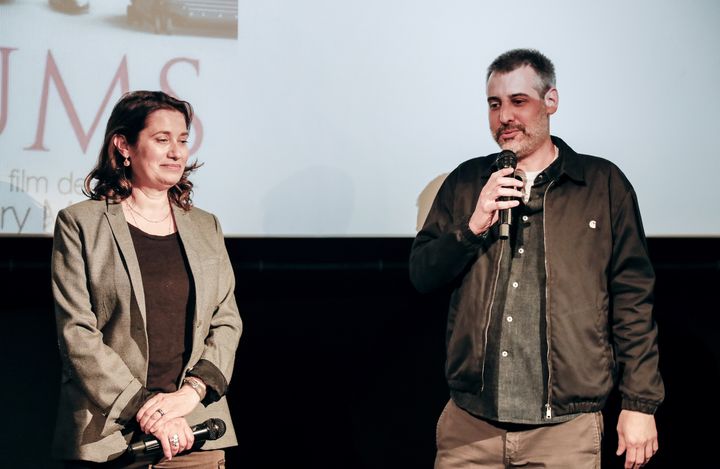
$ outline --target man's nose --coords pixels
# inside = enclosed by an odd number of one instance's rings
[[[505,124],[513,121],[514,117],[512,110],[508,107],[507,106],[503,106],[499,111],[499,118],[501,123]]]

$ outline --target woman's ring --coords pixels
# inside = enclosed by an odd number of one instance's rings
[[[161,409],[159,408],[155,411],[161,415],[161,417],[165,415],[165,412]]]
[[[179,445],[179,435],[177,434],[175,434],[170,437],[170,442],[173,447],[177,448]]]

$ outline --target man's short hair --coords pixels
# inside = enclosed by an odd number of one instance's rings
[[[554,66],[550,59],[535,49],[513,49],[502,54],[493,61],[488,68],[486,79],[486,83],[493,72],[502,73],[508,73],[524,66],[531,66],[540,79],[540,88],[537,90],[542,97],[550,89],[555,87],[556,79]]]

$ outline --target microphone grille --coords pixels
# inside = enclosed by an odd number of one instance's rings
[[[509,167],[516,168],[517,166],[517,156],[513,151],[509,150],[502,150],[498,155],[496,159],[496,164],[500,169]]]
[[[216,418],[212,418],[207,421],[208,433],[208,440],[215,440],[222,437],[226,431],[226,425],[224,421]]]

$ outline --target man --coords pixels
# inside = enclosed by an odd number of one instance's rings
[[[516,153],[519,178],[513,177],[513,167],[497,169],[496,154],[465,161],[444,182],[413,245],[410,261],[410,277],[417,289],[424,292],[443,287],[452,289],[448,318],[446,375],[452,397],[438,421],[436,468],[500,468],[520,466],[578,469],[600,467],[601,410],[616,380],[623,399],[618,423],[618,456],[624,452],[626,469],[645,465],[658,449],[654,412],[665,397],[658,369],[657,332],[652,316],[654,278],[634,190],[620,170],[607,160],[574,152],[563,140],[549,134],[549,117],[557,111],[559,101],[553,63],[536,50],[517,49],[502,54],[488,67],[487,84],[490,129],[500,148]],[[500,237],[498,223],[500,211],[511,209],[509,238]]]

